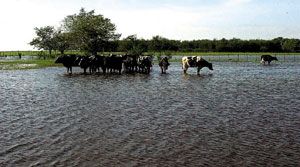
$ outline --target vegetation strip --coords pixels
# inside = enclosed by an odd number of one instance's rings
[[[30,60],[1,60],[0,63],[0,69],[3,70],[16,70],[33,69],[37,69],[49,67],[60,67],[63,65],[59,64],[55,64],[54,61],[56,60],[52,59],[48,59],[44,60],[38,59],[32,59]]]

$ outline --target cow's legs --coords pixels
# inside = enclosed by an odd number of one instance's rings
[[[197,74],[201,73],[200,72],[200,69],[202,68],[198,67],[197,68]]]
[[[67,73],[71,73],[72,75],[72,67],[67,67]]]
[[[184,74],[186,74],[188,67],[189,66],[183,65],[183,70]]]

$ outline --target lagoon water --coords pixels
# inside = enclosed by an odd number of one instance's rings
[[[75,68],[73,75],[67,75],[65,68],[52,68],[29,70],[0,71],[0,166],[132,166],[300,166],[300,64],[291,62],[272,63],[268,66],[263,66],[258,63],[250,63],[217,62],[213,63],[214,71],[209,71],[206,67],[201,71],[201,75],[196,75],[196,69],[190,68],[187,75],[183,75],[180,63],[172,63],[166,74],[161,74],[156,63],[154,69],[149,75],[143,74],[109,74],[83,75],[81,69]]]

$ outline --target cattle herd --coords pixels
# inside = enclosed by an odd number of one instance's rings
[[[62,63],[67,69],[67,73],[72,73],[72,67],[81,67],[86,74],[88,69],[90,73],[94,73],[102,71],[104,73],[117,73],[121,74],[122,72],[131,73],[144,73],[149,74],[153,66],[153,55],[127,55],[129,54],[121,55],[116,55],[112,54],[108,56],[82,56],[71,54],[73,55],[67,55],[59,56],[55,62],[56,63]],[[197,73],[198,75],[203,67],[206,67],[211,70],[213,70],[212,64],[207,61],[200,56],[183,56],[182,59],[182,68],[184,73],[186,73],[189,67],[197,67]],[[167,68],[170,64],[167,57],[160,58],[158,64],[161,69],[161,73],[166,73]],[[261,63],[264,65],[267,61],[269,65],[271,61],[274,60],[278,61],[277,58],[270,55],[261,55]]]
[[[152,68],[153,62],[152,64],[153,56],[149,55],[145,56],[127,55],[116,55],[112,54],[108,56],[87,56],[69,55],[59,56],[55,62],[56,63],[62,63],[67,69],[67,73],[72,73],[72,67],[81,67],[84,71],[85,74],[89,69],[89,73],[93,73],[102,71],[104,73],[110,72],[111,73],[117,73],[121,74],[122,70],[126,72],[136,72],[145,73],[149,74]]]

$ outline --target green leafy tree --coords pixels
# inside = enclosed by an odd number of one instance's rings
[[[54,37],[55,49],[60,51],[62,55],[63,53],[64,55],[64,51],[68,49],[70,46],[70,34],[62,32],[63,31],[59,30],[55,32]]]
[[[90,11],[86,11],[83,7],[78,14],[68,15],[63,21],[63,28],[65,32],[70,33],[71,40],[71,44],[74,45],[78,48],[83,51],[89,52],[95,55],[99,52],[104,50],[104,49],[109,43],[111,41],[119,39],[120,35],[115,33],[117,27],[112,23],[111,23],[110,19],[106,18],[99,14],[97,15],[94,10]]]
[[[45,26],[47,27],[43,27],[37,28],[37,27],[34,29],[37,36],[37,37],[34,38],[29,44],[33,46],[39,50],[43,49],[44,50],[48,50],[51,56],[52,51],[55,47],[55,39],[54,41],[55,30],[53,26]]]
[[[153,37],[150,42],[150,50],[157,52],[161,53],[160,54],[160,56],[163,48],[163,37],[156,35],[158,36],[153,36]]]
[[[300,42],[299,39],[285,39],[282,46],[282,49],[287,52],[293,52],[298,51],[300,46]]]

